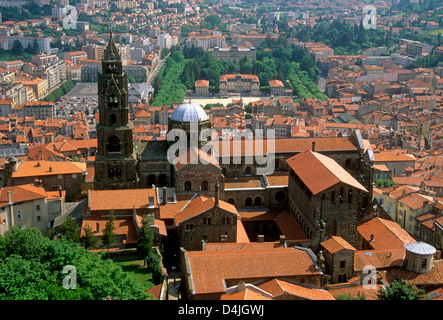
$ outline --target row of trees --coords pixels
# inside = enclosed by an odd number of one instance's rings
[[[69,80],[67,80],[58,88],[53,91],[44,98],[43,97],[43,101],[48,101],[55,102],[57,101],[70,91],[72,90],[75,85],[75,83],[73,81]]]
[[[184,69],[185,65],[183,54],[179,49],[172,49],[165,62],[165,64],[153,80],[154,97],[149,106],[156,106],[171,105],[175,103],[181,103],[186,95],[186,87],[181,83],[180,79]]]

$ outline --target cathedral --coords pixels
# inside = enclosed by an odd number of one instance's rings
[[[302,228],[303,233],[318,244],[325,233],[339,234],[352,243],[357,219],[362,210],[368,207],[372,198],[373,157],[368,141],[363,140],[358,130],[346,137],[324,138],[278,139],[272,140],[272,148],[262,140],[254,139],[254,144],[240,143],[237,149],[234,140],[211,140],[212,136],[201,139],[202,133],[211,127],[211,118],[200,105],[190,101],[182,103],[170,115],[168,122],[168,140],[133,142],[133,125],[129,119],[127,74],[123,73],[121,57],[111,33],[102,61],[102,72],[98,76],[99,122],[97,126],[98,149],[95,161],[94,190],[158,188],[159,203],[173,202],[180,194],[197,194],[208,197],[214,197],[230,205],[234,205],[239,211],[270,210],[274,207],[284,208]],[[312,170],[312,175],[321,170],[330,173],[332,168],[336,175],[329,175],[332,182],[315,191],[310,173],[306,175],[307,169]],[[257,227],[257,223],[245,232],[252,234],[265,234],[265,239],[273,231],[264,224]],[[307,161],[311,165],[301,172],[296,169]],[[185,149],[175,147],[178,141],[187,141]],[[268,165],[272,163],[271,172],[263,174],[261,170]],[[339,177],[346,171],[346,178]],[[324,178],[319,175],[318,182]],[[301,160],[294,159],[297,155]]]

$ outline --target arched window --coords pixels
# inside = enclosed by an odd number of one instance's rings
[[[245,206],[247,207],[251,207],[252,205],[252,201],[254,200],[250,197],[247,197],[245,200]]]
[[[346,158],[345,164],[346,169],[347,168],[351,168],[351,159],[349,158],[347,160]]]
[[[234,198],[230,198],[226,201],[229,203],[233,205],[235,204],[235,199]]]
[[[353,199],[352,198],[352,189],[350,189],[348,195],[348,203],[352,203]]]
[[[256,197],[254,201],[254,205],[257,207],[261,206],[262,204],[262,198],[260,197]]]
[[[245,171],[245,175],[251,175],[252,173],[252,171],[250,167],[246,167]]]
[[[108,139],[107,151],[110,152],[120,152],[121,148],[120,145],[120,140],[117,136],[113,135]]]
[[[278,202],[282,202],[284,201],[286,197],[284,192],[282,191],[278,191],[275,195],[275,200]]]
[[[185,191],[190,191],[192,189],[192,185],[191,181],[185,181],[184,186]]]
[[[208,181],[204,180],[206,181],[202,181],[201,184],[201,191],[207,191],[209,190],[209,186]]]

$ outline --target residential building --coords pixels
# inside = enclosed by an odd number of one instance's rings
[[[58,191],[46,191],[37,181],[36,183],[9,187],[4,187],[0,189],[0,235],[4,235],[6,231],[10,230],[14,227],[29,228],[37,228],[44,236],[53,225],[55,218],[63,213],[64,192]]]

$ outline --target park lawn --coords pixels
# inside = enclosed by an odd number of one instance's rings
[[[147,268],[143,266],[143,260],[130,260],[132,261],[127,261],[113,262],[118,265],[126,272],[132,273],[135,277],[139,279],[140,283],[144,284],[147,280],[152,282],[152,274],[147,272]]]

